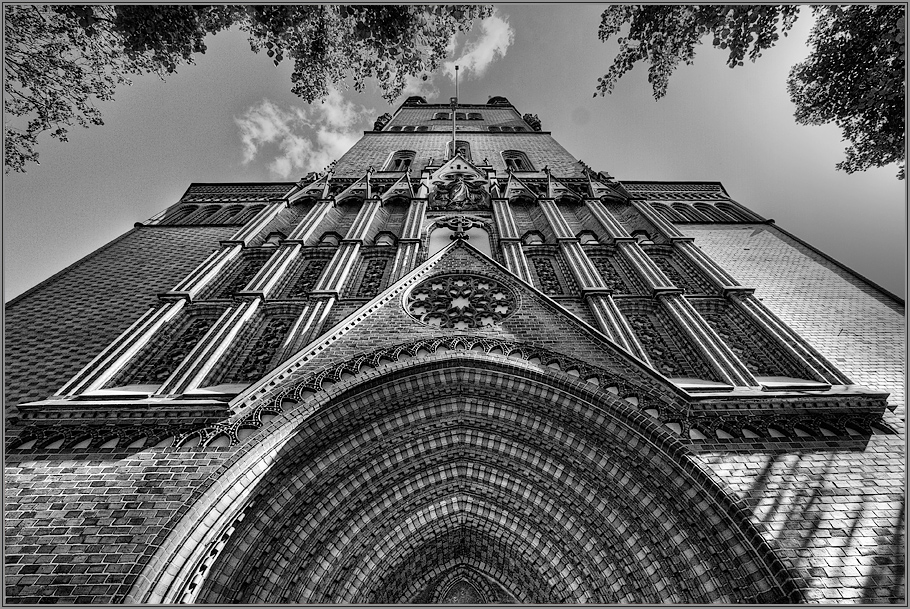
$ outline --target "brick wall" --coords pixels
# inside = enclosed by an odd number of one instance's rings
[[[746,225],[679,225],[679,229],[744,285],[756,288],[755,296],[858,384],[891,393],[889,402],[895,413],[886,413],[885,422],[900,434],[872,436],[866,441],[830,448],[821,442],[789,448],[745,453],[704,451],[698,459],[719,477],[752,510],[753,520],[787,565],[804,577],[806,599],[817,602],[905,602],[905,486],[904,387],[904,308],[900,303],[768,224]]]
[[[5,407],[45,398],[57,390],[149,308],[157,304],[156,294],[169,290],[219,246],[217,242],[235,232],[237,227],[183,227],[179,228],[136,228],[6,304],[5,313]]]
[[[540,133],[498,133],[458,132],[458,139],[469,142],[473,162],[480,164],[485,158],[499,172],[506,173],[506,167],[501,155],[502,150],[516,150],[524,152],[535,168],[540,171],[546,165],[556,177],[582,177],[581,168],[576,159],[548,134]],[[338,160],[335,172],[336,177],[361,177],[370,164],[378,171],[383,168],[390,154],[398,150],[412,150],[418,153],[411,166],[420,170],[432,159],[437,164],[445,160],[448,145],[451,141],[451,133],[436,132],[414,133],[368,133]]]
[[[155,548],[152,544],[172,518],[187,509],[187,498],[225,458],[218,449],[173,452],[166,449],[147,449],[134,455],[116,448],[75,456],[49,451],[39,461],[7,455],[4,480],[5,514],[5,598],[9,601],[29,604],[46,603],[73,604],[122,602]]]
[[[456,112],[471,113],[480,113],[483,120],[458,120],[459,133],[462,129],[470,131],[486,131],[489,126],[522,126],[529,130],[531,129],[523,120],[518,112],[508,107],[459,107]],[[433,119],[438,112],[451,113],[450,107],[432,107],[403,108],[387,125],[385,131],[394,126],[417,126],[426,125],[432,130],[438,130],[451,132],[451,117],[447,120]]]

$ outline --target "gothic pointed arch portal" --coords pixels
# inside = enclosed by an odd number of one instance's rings
[[[374,368],[312,394],[296,386],[281,393],[300,400],[240,446],[208,490],[201,493],[147,566],[128,602],[263,603],[384,603],[433,602],[612,603],[793,602],[801,599],[788,574],[734,502],[689,460],[686,448],[622,395],[563,371],[465,345],[376,361]]]

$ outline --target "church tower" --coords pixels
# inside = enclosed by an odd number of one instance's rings
[[[412,96],[332,165],[295,183],[193,183],[176,204],[12,301],[6,307],[5,595],[9,603],[641,603],[904,602],[903,303],[734,200],[719,182],[623,182],[576,159],[530,114],[522,114],[503,96],[482,104],[440,103]]]

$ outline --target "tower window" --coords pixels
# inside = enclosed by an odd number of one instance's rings
[[[384,169],[387,171],[408,171],[416,156],[416,152],[408,150],[399,150],[394,153]]]
[[[455,140],[455,149],[453,153],[452,148],[452,144],[453,143],[449,142],[448,146],[449,154],[449,158],[454,157],[455,153],[461,153],[466,160],[471,161],[471,151],[469,143],[465,141],[459,140]]]
[[[511,150],[502,151],[502,156],[506,166],[509,170],[517,172],[520,171],[525,172],[534,170],[533,166],[523,152]]]

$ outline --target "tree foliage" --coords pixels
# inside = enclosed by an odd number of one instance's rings
[[[807,60],[794,66],[787,81],[789,94],[796,107],[796,121],[807,126],[833,122],[842,130],[844,138],[850,145],[845,149],[846,159],[835,166],[848,173],[899,162],[898,178],[903,180],[905,172],[905,32],[904,7],[892,5],[814,6],[817,20],[808,40],[814,51]]]
[[[848,144],[845,160],[835,167],[848,173],[894,162],[900,162],[899,179],[904,177],[905,142],[904,129],[904,64],[905,42],[904,9],[902,5],[812,6],[816,22],[809,39],[810,55],[806,61],[794,66],[787,81],[789,93],[796,107],[795,118],[799,124],[816,125],[832,122],[842,129],[844,139]],[[598,38],[606,42],[628,25],[629,33],[616,39],[621,47],[606,75],[600,78],[594,96],[611,93],[619,79],[639,62],[649,62],[648,78],[656,100],[666,95],[670,77],[680,63],[693,64],[696,46],[708,37],[714,47],[729,51],[727,66],[742,66],[746,56],[753,62],[792,28],[800,13],[797,5],[698,5],[694,6],[638,5],[609,6],[602,15]]]
[[[205,37],[235,26],[247,33],[253,52],[265,51],[277,66],[285,59],[293,60],[292,91],[308,103],[325,98],[331,86],[350,86],[362,92],[368,79],[375,78],[386,100],[393,101],[402,91],[408,78],[433,72],[445,58],[451,36],[471,29],[474,20],[492,15],[491,7],[474,5],[248,5],[212,6],[190,5],[107,5],[103,6],[21,5],[5,4],[4,51],[5,87],[5,114],[24,119],[25,125],[5,124],[5,170],[24,171],[25,163],[37,160],[36,145],[38,135],[45,132],[64,142],[72,124],[86,126],[103,124],[99,111],[91,104],[96,100],[111,100],[117,85],[130,83],[127,76],[154,73],[164,77],[206,50]]]

